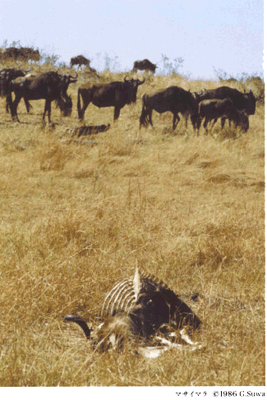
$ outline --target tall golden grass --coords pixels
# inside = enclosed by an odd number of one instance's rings
[[[61,140],[69,137],[68,130],[79,126],[76,107],[78,86],[89,80],[85,70],[79,74],[78,82],[69,86],[74,105],[72,117],[62,118],[58,110],[52,107],[53,126],[41,124],[44,101],[32,101],[33,110],[29,116],[22,101],[19,106],[18,112],[21,123],[13,122],[6,112],[4,98],[0,102],[1,152],[0,163],[1,216],[0,227],[0,257],[1,340],[0,386],[166,386],[265,385],[264,255],[264,106],[259,104],[255,115],[250,117],[250,130],[245,134],[228,129],[214,128],[213,135],[195,134],[190,124],[186,128],[183,118],[173,134],[171,113],[160,115],[153,113],[154,128],[138,130],[142,95],[174,84],[191,91],[220,86],[216,81],[191,81],[177,75],[148,77],[146,83],[139,87],[137,104],[123,107],[118,123],[113,124],[113,108],[99,110],[91,104],[84,115],[86,124],[112,124],[107,132],[71,142]],[[173,349],[152,361],[137,355],[129,345],[120,353],[95,353],[78,326],[63,324],[63,316],[75,313],[95,322],[105,295],[119,279],[132,275],[137,264],[164,281],[188,303],[203,322],[203,329],[193,337],[204,345],[204,350],[192,353]],[[113,75],[107,72],[101,75],[101,82],[123,79],[123,74]],[[231,85],[243,91],[247,84],[235,82]],[[191,294],[198,292],[197,302],[190,301]],[[36,72],[45,71],[44,67],[36,67]]]

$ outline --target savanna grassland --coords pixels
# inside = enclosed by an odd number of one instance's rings
[[[212,81],[191,81],[178,75],[147,77],[146,82],[138,88],[137,104],[123,107],[118,123],[113,124],[113,108],[99,109],[90,104],[85,114],[85,124],[112,124],[107,132],[73,140],[68,130],[79,126],[76,104],[78,87],[86,81],[99,82],[123,80],[124,74],[102,73],[98,79],[84,70],[79,73],[78,82],[69,86],[68,93],[72,95],[73,109],[71,117],[63,118],[52,104],[52,126],[41,124],[44,100],[31,101],[31,113],[27,114],[23,100],[18,106],[19,122],[12,122],[10,114],[5,112],[5,100],[0,98],[0,249],[1,354],[0,363],[0,386],[204,386],[225,385],[260,386],[265,384],[265,307],[264,144],[264,104],[257,103],[256,114],[249,117],[250,127],[246,135],[227,127],[223,132],[216,125],[212,134],[204,135],[203,127],[197,137],[189,121],[187,129],[183,117],[174,134],[171,128],[173,115],[153,113],[154,127],[138,130],[142,95],[174,85],[193,91],[218,87],[223,83]],[[136,355],[130,345],[120,353],[95,353],[78,325],[63,323],[63,316],[75,313],[95,322],[105,296],[118,280],[132,275],[137,264],[164,281],[186,301],[203,322],[203,327],[193,338],[203,344],[204,349],[196,352],[171,350],[153,361]],[[260,90],[258,80],[252,78],[245,82],[227,83],[241,91],[251,88],[256,96]],[[47,66],[36,66],[34,72],[43,72]],[[190,300],[193,293],[199,293],[197,301]],[[74,72],[66,67],[65,73]]]

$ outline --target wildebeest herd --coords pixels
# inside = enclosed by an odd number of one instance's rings
[[[38,49],[34,50],[33,48],[24,47],[18,48],[14,47],[10,47],[5,49],[0,49],[0,60],[2,61],[6,61],[10,59],[14,60],[27,61],[31,60],[34,61],[39,61],[41,57]]]
[[[256,100],[251,90],[243,93],[235,89],[225,86],[210,90],[202,90],[198,92],[192,92],[177,86],[172,86],[152,94],[145,93],[142,97],[142,108],[139,120],[139,127],[153,126],[152,117],[153,110],[161,114],[170,111],[173,115],[172,129],[175,130],[180,120],[179,113],[186,118],[186,125],[189,115],[194,129],[198,134],[203,119],[206,132],[210,121],[214,125],[218,119],[221,119],[221,127],[224,127],[226,119],[235,126],[246,132],[249,127],[249,116],[255,113]],[[51,123],[51,102],[55,100],[64,116],[70,116],[72,109],[72,99],[67,93],[68,85],[77,81],[78,75],[76,71],[75,76],[62,74],[52,71],[36,75],[29,74],[31,70],[6,68],[0,71],[0,92],[2,97],[6,97],[6,111],[10,110],[13,121],[19,121],[17,111],[18,103],[23,97],[28,113],[31,107],[29,100],[46,99],[43,117],[47,114],[49,123]],[[125,76],[123,81],[117,81],[105,84],[93,84],[89,82],[79,87],[78,92],[77,110],[79,120],[83,120],[86,109],[90,103],[100,108],[105,107],[114,107],[114,122],[118,119],[122,108],[127,104],[136,103],[138,86],[145,84],[145,77],[141,80]],[[147,60],[135,61],[133,70],[149,70],[155,72],[156,65]],[[71,59],[71,65],[89,65],[90,61],[81,55]],[[14,92],[15,100],[11,99]]]

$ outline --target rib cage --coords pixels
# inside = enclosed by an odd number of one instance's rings
[[[105,298],[101,312],[101,317],[113,316],[119,312],[130,312],[139,304],[143,296],[151,295],[151,299],[155,293],[160,294],[169,307],[169,314],[165,317],[173,322],[177,327],[181,327],[183,325],[191,325],[195,330],[201,322],[191,309],[163,282],[153,275],[140,268],[136,268],[135,276],[121,281],[115,285]]]
[[[128,312],[131,308],[135,306],[136,302],[136,298],[133,286],[133,278],[129,278],[118,283],[108,294],[105,299],[103,304],[101,313],[101,317],[112,316],[119,311],[123,311]]]
[[[137,268],[134,276],[119,282],[114,287],[108,294],[105,299],[102,307],[101,316],[103,317],[108,316],[112,316],[116,313],[122,311],[127,312],[135,306],[139,296],[144,293],[148,292],[148,286],[151,285],[158,287],[167,288],[167,286],[157,278],[143,270],[144,269]]]

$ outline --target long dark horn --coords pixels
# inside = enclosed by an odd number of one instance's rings
[[[139,81],[138,84],[139,85],[143,84],[145,82],[145,78],[143,78],[143,81],[137,80]]]
[[[87,339],[90,339],[91,331],[87,324],[86,323],[82,318],[76,315],[68,315],[64,318],[64,322],[74,322],[78,324],[83,330],[85,334]]]
[[[132,80],[130,79],[126,79],[128,75],[127,74],[124,78],[125,83],[126,82]]]
[[[32,68],[31,68],[27,71],[28,70],[24,70],[23,69],[24,73],[26,73],[26,74],[30,72]]]
[[[78,74],[75,70],[76,76],[76,77],[71,76],[73,75],[68,75],[71,77],[69,78],[76,79],[78,78]]]

